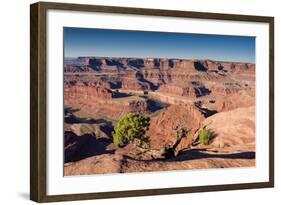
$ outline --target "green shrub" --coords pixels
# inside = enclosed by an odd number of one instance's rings
[[[150,118],[145,116],[140,115],[138,114],[130,113],[125,116],[119,121],[114,129],[113,139],[113,143],[119,146],[122,146],[130,142],[134,143],[135,144],[140,147],[142,147],[148,149],[149,147],[149,142],[147,138],[145,136],[145,132],[148,128],[149,126]]]
[[[205,145],[209,145],[210,141],[210,134],[208,130],[204,127],[205,128],[202,128],[199,132],[199,138],[200,144]]]

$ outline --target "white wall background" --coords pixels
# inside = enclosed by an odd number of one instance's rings
[[[0,12],[1,17],[0,38],[0,50],[1,54],[0,73],[0,117],[0,188],[1,192],[0,197],[0,204],[33,204],[28,200],[29,196],[29,4],[36,1],[17,0],[1,1]],[[279,90],[281,86],[280,57],[281,17],[279,1],[275,0],[173,0],[171,1],[165,0],[76,0],[72,1],[60,0],[62,2],[123,6],[196,11],[215,12],[258,15],[266,15],[275,16],[275,91],[275,122],[276,128],[280,123],[281,110],[279,106],[281,97]],[[280,176],[281,166],[280,159],[281,153],[280,149],[281,141],[279,137],[281,133],[279,129],[275,129],[276,164],[276,187],[272,189],[246,190],[203,193],[163,196],[145,197],[118,199],[111,199],[91,201],[67,202],[70,204],[90,204],[94,203],[99,205],[118,204],[146,204],[150,203],[159,204],[214,204],[218,205],[223,204],[233,205],[242,204],[269,204],[280,201],[281,187],[281,180]]]

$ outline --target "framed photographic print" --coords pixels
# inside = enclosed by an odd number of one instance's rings
[[[274,187],[274,21],[273,17],[132,8],[39,2],[31,5],[30,33],[31,91],[30,109],[31,125],[31,150],[30,185],[31,199],[38,202],[92,199],[199,192]]]

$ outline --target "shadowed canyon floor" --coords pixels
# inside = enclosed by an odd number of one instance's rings
[[[64,67],[64,104],[65,108],[64,119],[64,175],[86,175],[106,173],[117,173],[155,171],[197,169],[241,167],[248,167],[255,166],[255,65],[247,63],[220,62],[208,60],[156,59],[85,57],[80,57],[76,59],[65,60]],[[117,122],[128,113],[136,113],[149,116],[151,119],[149,127],[145,134],[150,142],[150,149],[146,150],[141,149],[130,143],[122,148],[113,144],[113,132]],[[199,131],[204,128],[210,133],[210,141],[208,145],[200,144]],[[187,134],[179,141],[176,132],[179,127],[188,130]],[[173,154],[162,153],[168,151],[173,147]]]

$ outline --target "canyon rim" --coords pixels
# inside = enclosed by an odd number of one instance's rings
[[[255,50],[254,45],[255,39],[252,37],[165,33],[158,32],[122,31],[95,29],[65,28],[64,35],[65,52],[63,69],[64,77],[64,176],[156,171],[188,170],[218,168],[228,168],[251,167],[255,166],[255,65],[254,58]]]

